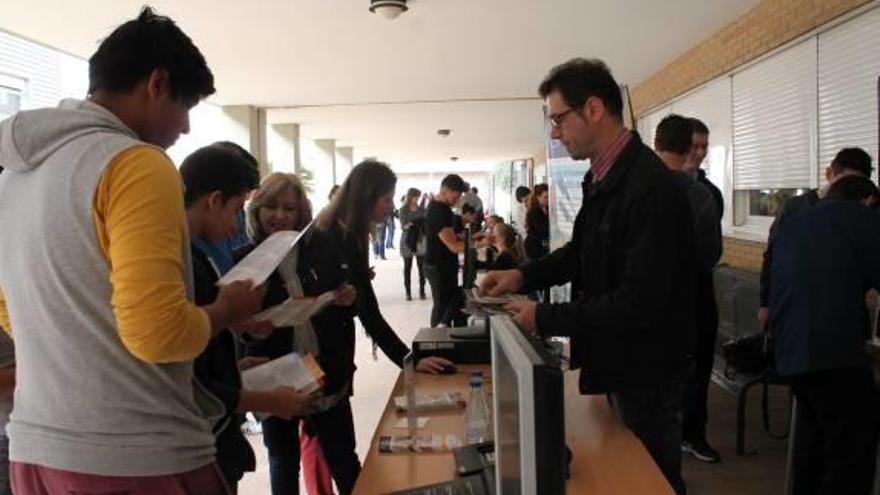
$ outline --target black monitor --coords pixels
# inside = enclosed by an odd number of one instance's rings
[[[496,493],[511,495],[565,494],[567,456],[565,442],[564,392],[563,375],[558,359],[547,350],[541,340],[524,332],[507,316],[492,316],[491,321],[491,341],[495,445],[496,455]]]

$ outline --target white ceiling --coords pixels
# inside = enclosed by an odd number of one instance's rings
[[[498,160],[531,154],[541,148],[540,101],[499,102],[463,101],[534,98],[536,86],[551,66],[574,56],[600,57],[608,62],[620,83],[634,85],[757,4],[756,0],[411,0],[411,10],[392,22],[368,13],[368,0],[158,0],[150,2],[162,14],[172,15],[203,51],[216,77],[218,93],[211,100],[223,104],[250,104],[268,107],[320,106],[313,108],[271,111],[269,119],[275,122],[300,122],[303,135],[337,139],[393,162],[435,161],[456,154],[464,160]],[[135,15],[144,0],[0,0],[0,28],[87,58],[94,51],[98,41],[122,21]],[[447,139],[437,137],[436,128],[451,127],[454,135]],[[364,103],[451,102],[368,106]]]

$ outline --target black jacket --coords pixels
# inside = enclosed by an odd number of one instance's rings
[[[255,471],[256,459],[253,451],[240,429],[245,417],[237,412],[242,384],[238,366],[237,339],[230,331],[226,330],[217,334],[209,343],[205,351],[195,360],[194,369],[196,377],[209,391],[223,402],[227,413],[215,426],[217,464],[228,481],[239,481],[245,472]],[[213,303],[217,296],[218,290],[216,284],[219,278],[217,272],[205,254],[193,244],[191,247],[195,295],[195,303],[200,306]]]
[[[642,144],[635,133],[601,183],[593,185],[590,171],[585,175],[583,204],[576,218],[571,241],[542,259],[523,267],[526,291],[573,281],[572,303],[539,304],[536,315],[539,332],[544,335],[571,336],[571,367],[582,368],[580,386],[583,393],[605,393],[636,385],[642,386],[681,375],[693,341],[695,264],[693,222],[686,192],[652,150]]]
[[[537,260],[546,255],[549,251],[549,215],[540,208],[535,208],[527,211],[526,224],[527,235],[524,241],[524,245],[527,257],[531,260]]]
[[[324,233],[313,226],[300,242],[299,249],[298,272],[305,296],[317,296],[329,290],[334,290],[346,282],[354,286],[357,292],[357,305],[348,308],[330,305],[311,319],[316,332],[320,353],[319,363],[325,373],[325,393],[333,394],[349,384],[350,392],[355,369],[355,330],[354,317],[358,315],[367,333],[393,362],[400,366],[409,349],[394,332],[381,315],[370,280],[368,252],[358,247],[353,238],[344,239],[339,228]],[[290,352],[294,346],[292,329],[277,329],[268,339],[249,342],[247,354],[275,358]],[[271,307],[284,301],[288,296],[284,282],[276,270],[267,283],[267,293],[264,299],[264,307]]]
[[[769,230],[766,248],[763,255],[760,277],[760,290],[759,295],[761,307],[769,307],[769,302],[771,290],[771,284],[773,257],[773,247],[777,233],[781,226],[785,223],[787,219],[802,211],[809,209],[816,205],[820,199],[817,190],[809,190],[803,194],[788,198],[778,210]]]
[[[848,368],[870,368],[870,363],[863,344],[870,337],[870,318],[865,307],[866,290],[880,288],[880,219],[875,213],[856,201],[825,200],[811,208],[805,208],[789,217],[780,227],[773,246],[772,283],[769,302],[776,354],[776,367],[780,374],[788,375]]]
[[[723,195],[719,188],[712,183],[707,177],[704,169],[699,169],[696,180],[707,187],[710,191],[715,201],[718,215],[719,218],[722,218],[724,213],[724,202]]]

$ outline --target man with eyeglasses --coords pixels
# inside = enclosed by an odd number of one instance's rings
[[[695,269],[693,221],[686,193],[656,154],[624,126],[621,92],[608,67],[599,60],[575,59],[553,68],[538,90],[549,107],[552,137],[561,141],[573,159],[592,161],[584,182],[584,198],[570,242],[545,257],[516,270],[489,272],[480,285],[490,295],[532,291],[573,282],[572,302],[565,303],[516,302],[508,306],[520,326],[541,336],[570,336],[572,368],[581,368],[580,391],[585,394],[608,394],[618,415],[643,443],[678,495],[687,493],[681,474],[681,396],[686,357],[692,336]]]

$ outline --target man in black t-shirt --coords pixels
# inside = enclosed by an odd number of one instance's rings
[[[460,310],[463,302],[458,282],[458,254],[464,252],[465,246],[457,237],[454,230],[454,216],[451,207],[457,203],[463,192],[467,190],[464,180],[456,174],[450,174],[443,179],[440,190],[428,206],[426,217],[426,240],[425,273],[431,287],[433,303],[430,323],[433,328],[440,323],[450,326],[463,324],[465,319]]]

